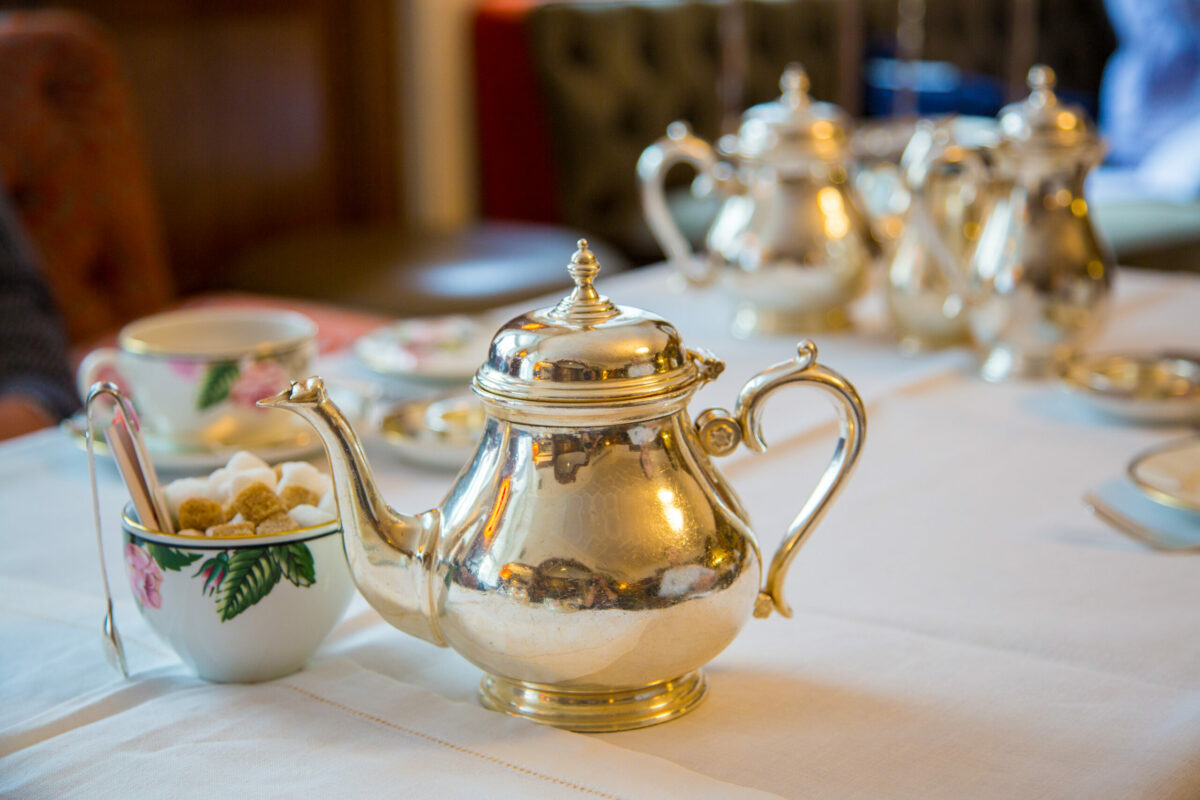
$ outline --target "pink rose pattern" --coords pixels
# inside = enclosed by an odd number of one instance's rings
[[[253,407],[258,400],[277,393],[289,384],[288,372],[275,361],[261,360],[244,366],[230,390],[230,396],[236,404]]]
[[[163,578],[161,570],[145,549],[131,542],[126,544],[125,558],[133,591],[140,605],[157,609],[161,608],[161,598],[160,589]]]

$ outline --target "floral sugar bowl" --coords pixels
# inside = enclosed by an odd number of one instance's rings
[[[248,453],[239,453],[224,467],[206,478],[184,478],[166,486],[167,503],[181,533],[172,534],[151,530],[139,522],[131,504],[122,519],[124,561],[134,598],[144,619],[202,679],[220,682],[253,682],[273,679],[300,670],[344,613],[354,593],[343,549],[331,492],[317,492],[328,479],[308,463],[298,462],[271,468]],[[202,531],[197,520],[215,522]],[[204,515],[219,512],[219,518],[204,520]]]

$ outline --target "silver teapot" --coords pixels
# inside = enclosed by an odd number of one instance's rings
[[[919,122],[901,158],[899,176],[909,200],[903,219],[903,226],[888,265],[884,292],[902,352],[913,353],[971,342],[964,296],[970,257],[979,238],[994,182],[988,179],[984,148],[970,149],[961,144],[955,130],[957,121],[954,117]]]
[[[999,142],[991,151],[992,163],[971,147],[953,151],[976,176],[977,192],[988,200],[983,225],[964,272],[954,264],[954,243],[940,237],[936,226],[926,226],[926,244],[950,257],[931,259],[953,290],[947,300],[947,310],[963,305],[972,336],[982,353],[981,375],[992,382],[1012,377],[1044,377],[1080,348],[1098,330],[1106,314],[1115,267],[1110,250],[1096,235],[1084,196],[1084,178],[1103,158],[1105,147],[1083,109],[1061,102],[1054,92],[1055,76],[1050,68],[1037,64],[1028,72],[1029,97],[1005,107],[998,116]]]
[[[869,268],[881,251],[856,200],[848,173],[847,116],[837,106],[811,100],[806,73],[794,64],[783,74],[781,99],[751,107],[745,114],[734,146],[721,158],[707,142],[693,135],[684,123],[672,123],[665,137],[645,149],[637,166],[646,221],[669,260],[693,283],[707,283],[720,276],[735,303],[733,330],[739,335],[800,332],[838,328],[848,324],[847,306],[866,290]],[[665,197],[664,180],[670,168],[679,162],[695,165],[703,179],[725,198],[706,236],[708,257],[698,261],[671,215]]]
[[[485,672],[479,695],[488,708],[581,732],[623,730],[663,722],[693,709],[707,691],[701,667],[727,647],[749,616],[792,615],[783,594],[783,580],[798,550],[840,490],[858,458],[865,434],[865,411],[856,391],[841,375],[818,364],[816,346],[802,342],[797,357],[769,368],[743,386],[733,412],[712,408],[692,417],[686,406],[697,388],[720,375],[724,364],[704,351],[686,349],[675,327],[649,312],[612,303],[592,286],[600,265],[582,240],[568,268],[577,286],[556,305],[520,315],[500,328],[472,384],[488,415],[481,441],[441,506],[412,516],[393,510],[380,494],[358,439],[318,378],[297,383],[259,405],[289,409],[310,422],[322,439],[330,460],[348,562],[361,593],[390,625],[438,645],[451,647]],[[765,450],[759,422],[765,398],[793,383],[819,386],[837,401],[842,426],[833,459],[766,568],[744,507],[713,462],[746,442],[753,450]]]

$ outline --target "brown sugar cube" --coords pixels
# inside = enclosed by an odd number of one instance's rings
[[[258,525],[256,529],[257,534],[262,535],[280,533],[297,529],[301,526],[285,512],[281,512],[263,519]]]
[[[304,504],[314,506],[318,505],[320,498],[316,493],[307,488],[295,485],[289,485],[282,490],[279,495],[287,510],[290,510],[296,506]]]
[[[224,510],[219,503],[207,498],[197,497],[187,499],[181,504],[178,514],[179,528],[203,530],[227,521]]]
[[[234,498],[232,505],[236,512],[240,513],[244,519],[255,524],[274,514],[286,511],[283,503],[275,493],[263,483],[257,482],[246,487]]]
[[[282,463],[276,465],[272,468],[276,478],[277,482],[282,479]]]
[[[242,522],[238,523],[225,523],[214,526],[210,528],[206,532],[208,536],[215,537],[247,536],[255,534],[255,527],[253,523],[247,522]]]

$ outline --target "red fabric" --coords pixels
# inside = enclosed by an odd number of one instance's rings
[[[483,0],[476,9],[474,20],[475,98],[480,171],[482,213],[485,218],[546,222],[559,221],[549,134],[539,83],[533,69],[525,24],[529,12],[545,0]]]

